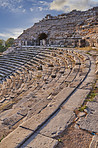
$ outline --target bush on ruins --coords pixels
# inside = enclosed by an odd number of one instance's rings
[[[6,42],[5,41],[6,47],[11,47],[14,43],[14,38],[8,38]]]
[[[0,39],[0,52],[2,52],[6,50],[6,47],[4,47],[3,42],[4,41]]]
[[[3,52],[7,50],[8,48],[13,46],[14,44],[14,38],[9,38],[5,41],[1,39],[0,40],[0,52]]]
[[[6,47],[5,47],[1,45],[0,46],[0,52],[2,52],[6,50]]]

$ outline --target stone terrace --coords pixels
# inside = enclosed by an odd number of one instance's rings
[[[95,77],[95,64],[93,58],[91,57],[85,52],[77,50],[69,49],[46,48],[22,47],[22,49],[18,48],[10,53],[0,57],[0,138],[5,137],[0,144],[0,147],[4,148],[8,148],[10,143],[10,148],[17,147],[28,147],[33,146],[33,148],[41,147],[45,148],[47,147],[51,148],[58,143],[57,141],[52,138],[56,136],[61,132],[75,119],[75,115],[74,110],[82,105],[86,97],[89,93],[92,88],[92,84],[94,83]]]

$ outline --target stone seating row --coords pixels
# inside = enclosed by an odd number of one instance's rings
[[[8,131],[14,127],[14,126],[18,126],[21,121],[25,118],[29,118],[33,115],[37,113],[40,113],[42,109],[49,104],[49,103],[65,86],[74,88],[82,81],[89,69],[90,68],[84,67],[86,66],[82,67],[82,62],[84,65],[86,61],[83,60],[83,57],[87,59],[86,55],[82,54],[83,53],[74,52],[71,50],[45,50],[45,49],[41,51],[36,56],[29,61],[27,60],[25,64],[24,64],[13,59],[12,65],[16,67],[16,71],[10,78],[5,81],[0,85],[2,92],[0,92],[1,99],[0,102],[0,109],[2,120],[0,127],[4,124],[3,128],[7,127]],[[18,66],[17,68],[13,63],[19,66],[20,66],[21,71],[18,70]],[[10,67],[11,65],[11,60],[9,63]],[[18,116],[18,113],[22,114],[20,115],[22,116]],[[4,110],[9,109],[9,112]],[[9,67],[6,63],[9,61],[5,62],[9,69]],[[5,117],[3,113],[3,112],[5,111]],[[41,67],[39,66],[42,66],[42,70],[40,69]],[[88,63],[89,65],[89,61],[88,59]],[[84,71],[84,75],[82,74]],[[13,121],[12,123],[12,119],[13,117]],[[9,125],[7,124],[9,121]],[[24,62],[26,59],[25,57]],[[4,63],[3,66],[5,66]],[[23,118],[22,117],[23,114]]]

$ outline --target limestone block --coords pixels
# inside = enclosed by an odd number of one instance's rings
[[[36,134],[32,136],[26,143],[21,146],[21,148],[25,148],[23,147],[27,148],[29,147],[36,148],[54,148],[58,143],[58,141],[49,137],[45,137],[45,136],[38,134]]]
[[[16,148],[14,147],[18,146],[19,142],[20,143],[32,133],[32,131],[24,129],[24,128],[19,127],[16,129],[5,138],[4,138],[0,144],[0,147],[3,148],[10,148],[8,147],[12,148]]]

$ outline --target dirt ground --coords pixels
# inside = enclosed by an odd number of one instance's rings
[[[92,135],[86,131],[79,129],[75,128],[74,125],[74,124],[72,125],[67,129],[58,137],[55,138],[58,139],[59,143],[55,148],[89,148],[90,143],[92,139]]]

